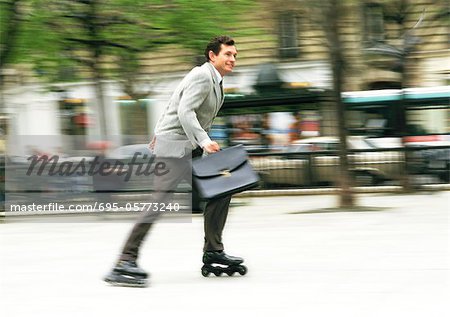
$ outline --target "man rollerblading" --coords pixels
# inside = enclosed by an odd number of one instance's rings
[[[219,36],[212,39],[205,48],[205,63],[192,69],[180,82],[173,92],[163,113],[156,124],[153,138],[150,143],[150,147],[158,163],[164,164],[166,173],[162,173],[153,179],[152,202],[156,205],[167,205],[173,202],[175,189],[182,180],[190,181],[192,177],[192,159],[207,154],[211,154],[221,150],[220,145],[215,141],[211,140],[208,134],[212,127],[213,121],[224,102],[223,77],[233,71],[236,62],[237,50],[233,39],[227,36]],[[247,270],[242,264],[243,259],[226,255],[223,251],[222,235],[228,214],[231,199],[231,195],[208,200],[203,207],[204,225],[204,266],[201,271],[206,276],[211,272],[217,275],[224,273],[231,275],[237,271],[243,276]],[[146,287],[148,277],[145,272],[136,265],[142,245],[148,233],[161,214],[162,210],[154,212],[150,211],[143,212],[137,220],[127,238],[119,256],[119,260],[105,280],[112,285]],[[218,268],[214,265],[221,265],[225,267]]]
[[[228,255],[223,251],[205,251],[203,257],[203,262],[204,264],[201,269],[201,274],[205,277],[209,276],[210,272],[217,276],[219,276],[224,273],[231,277],[236,272],[244,276],[247,272],[246,266],[240,264],[244,262],[243,258]]]

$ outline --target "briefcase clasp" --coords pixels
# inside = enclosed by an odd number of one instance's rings
[[[220,174],[225,177],[231,177],[231,171],[227,169],[220,171]]]

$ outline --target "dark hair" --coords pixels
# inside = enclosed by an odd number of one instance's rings
[[[235,45],[234,39],[228,36],[224,35],[220,36],[218,36],[212,39],[211,40],[206,47],[204,54],[206,58],[207,62],[208,61],[210,60],[209,56],[209,52],[212,51],[216,55],[220,54],[219,53],[221,48],[221,44],[225,44],[226,45],[231,46]]]

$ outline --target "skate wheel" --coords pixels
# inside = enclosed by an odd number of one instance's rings
[[[228,277],[229,276],[233,276],[235,272],[227,272]]]
[[[210,273],[208,269],[207,268],[203,268],[201,269],[201,273],[204,277],[208,277]]]
[[[218,271],[214,272],[214,275],[218,277],[221,275],[221,272],[216,272]]]
[[[248,270],[247,271],[247,267],[242,265],[243,266],[240,266],[238,271],[240,275],[244,275],[246,274]]]

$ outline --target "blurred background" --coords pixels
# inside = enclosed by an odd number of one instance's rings
[[[221,1],[77,0],[2,0],[0,4],[0,122],[2,162],[14,170],[10,183],[20,183],[18,175],[30,155],[63,155],[73,161],[99,154],[114,158],[124,149],[144,148],[151,138],[154,126],[178,82],[191,68],[204,62],[203,50],[209,39],[218,34],[226,34],[235,38],[238,54],[236,70],[224,79],[225,102],[211,132],[211,137],[225,146],[243,144],[247,147],[252,163],[261,175],[261,189],[336,186],[347,188],[356,185],[399,185],[407,187],[449,182],[450,156],[450,124],[449,97],[450,63],[448,41],[449,8],[447,1],[372,0],[368,1],[250,0]],[[129,159],[133,152],[120,154],[120,159]],[[139,189],[144,190],[149,187],[144,182]],[[92,184],[85,190],[93,191]]]

